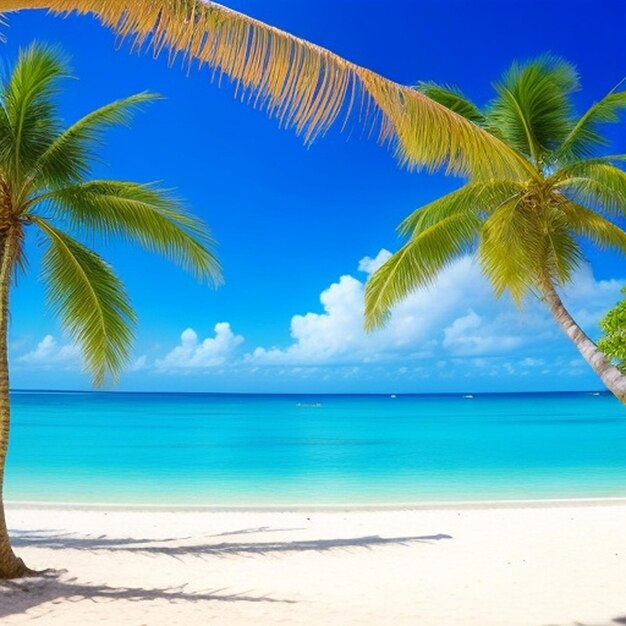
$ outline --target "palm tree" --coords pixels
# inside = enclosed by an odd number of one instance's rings
[[[444,168],[447,173],[468,176],[472,183],[405,222],[400,230],[414,238],[372,278],[368,286],[366,327],[372,328],[384,322],[390,307],[412,289],[429,280],[480,231],[480,254],[486,274],[492,279],[497,295],[508,289],[518,302],[530,290],[542,296],[557,320],[610,389],[623,400],[626,394],[624,378],[571,319],[554,288],[566,283],[581,254],[577,236],[585,236],[600,244],[623,248],[623,231],[609,219],[624,212],[624,173],[616,164],[622,156],[588,159],[605,140],[596,130],[597,123],[617,121],[617,112],[624,107],[625,92],[615,89],[575,121],[570,98],[578,83],[573,67],[549,58],[523,66],[514,66],[497,88],[498,96],[486,112],[481,110],[455,90],[429,83],[416,90],[400,85],[320,47],[216,3],[197,0],[0,0],[0,11],[9,12],[27,9],[46,9],[58,14],[73,12],[92,14],[123,38],[132,38],[135,49],[151,49],[156,57],[166,49],[171,60],[180,57],[187,64],[209,65],[215,75],[231,77],[241,95],[311,142],[341,118],[346,125],[358,109],[358,121],[372,132],[377,128],[380,142],[392,144],[401,163],[409,167]],[[487,206],[464,221],[460,214],[445,215],[457,206]],[[501,242],[523,227],[526,247],[514,240],[511,256]],[[538,263],[535,252],[547,263],[539,276],[532,267]],[[418,247],[431,249],[423,262]],[[545,238],[537,228],[543,214]]]
[[[600,244],[624,249],[623,231],[609,219],[624,213],[624,172],[615,165],[623,156],[589,158],[605,141],[595,128],[599,122],[616,122],[618,111],[624,107],[625,92],[615,89],[578,119],[573,118],[571,96],[578,84],[574,69],[566,63],[547,58],[522,66],[514,65],[499,86],[493,104],[483,112],[456,90],[429,83],[416,90],[400,85],[313,44],[216,3],[199,0],[0,0],[0,11],[9,12],[25,9],[46,9],[59,14],[73,11],[94,15],[123,38],[131,38],[136,49],[151,49],[156,56],[167,49],[170,58],[212,67],[214,74],[230,76],[241,95],[311,142],[340,118],[347,124],[356,108],[361,125],[378,130],[379,141],[392,144],[401,163],[410,167],[444,168],[449,173],[469,176],[471,184],[412,215],[401,227],[401,232],[412,235],[411,242],[379,270],[368,285],[366,327],[373,328],[384,321],[391,306],[416,286],[430,281],[452,256],[478,237],[482,264],[498,295],[508,289],[518,302],[528,291],[541,295],[557,320],[607,386],[622,400],[626,397],[624,377],[574,322],[554,288],[566,284],[582,253],[576,237],[585,236]],[[524,232],[524,244],[514,234]]]
[[[574,320],[564,306],[558,290],[568,284],[583,258],[580,239],[586,239],[599,246],[626,252],[626,233],[619,225],[626,216],[626,172],[618,166],[626,156],[602,154],[609,141],[601,132],[601,123],[618,123],[620,110],[626,108],[626,91],[614,89],[580,116],[575,115],[571,95],[580,88],[575,68],[561,59],[547,55],[523,64],[514,63],[495,87],[496,97],[485,109],[478,108],[458,90],[430,83],[419,85],[417,89],[501,140],[529,163],[528,175],[487,179],[470,178],[463,187],[416,210],[398,228],[409,241],[372,275],[366,287],[366,325],[370,330],[385,323],[392,306],[416,288],[431,283],[448,262],[474,249],[497,297],[507,290],[518,304],[530,293],[542,299],[556,320],[609,390],[626,403],[626,376],[618,370]]]
[[[67,66],[55,49],[35,45],[21,52],[8,79],[0,85],[0,578],[19,577],[29,572],[24,563],[14,555],[8,537],[1,495],[9,436],[10,410],[7,341],[10,290],[16,275],[26,269],[25,238],[35,229],[46,243],[43,259],[43,273],[47,283],[49,304],[58,314],[72,339],[81,347],[85,363],[96,385],[102,385],[109,376],[115,379],[128,362],[135,316],[123,285],[103,259],[70,235],[67,230],[106,237],[116,236],[135,241],[150,250],[161,253],[195,273],[198,279],[219,280],[221,269],[212,252],[212,241],[203,223],[182,210],[179,202],[154,186],[113,180],[88,180],[91,161],[105,129],[110,126],[128,123],[136,107],[155,99],[155,94],[144,93],[111,103],[90,113],[65,130],[60,127],[54,99],[60,79],[68,75]]]

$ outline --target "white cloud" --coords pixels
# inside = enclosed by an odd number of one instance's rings
[[[525,338],[523,334],[507,334],[508,325],[499,317],[488,321],[471,310],[466,315],[458,318],[451,325],[444,329],[442,346],[450,353],[459,356],[469,356],[490,355],[507,353],[525,344]]]
[[[570,348],[542,303],[530,298],[520,312],[507,296],[495,301],[490,286],[473,258],[465,256],[450,264],[431,287],[418,289],[396,307],[389,322],[384,329],[368,335],[363,329],[364,281],[346,274],[321,293],[322,313],[312,312],[292,317],[290,326],[292,341],[287,347],[258,347],[246,356],[246,362],[257,365],[345,365],[395,361],[404,364],[413,360],[431,358],[435,356],[466,357],[492,357],[505,354],[540,360],[541,353],[551,346],[562,350]],[[580,323],[592,334],[596,331],[599,318],[620,296],[621,282],[616,280],[596,281],[589,267],[585,267],[578,273],[573,284],[564,295],[564,300]],[[382,249],[375,257],[366,257],[359,262],[359,270],[369,275],[377,269],[391,254]],[[500,365],[497,370],[511,372],[520,368],[520,363]],[[523,367],[527,370],[532,366],[529,360]]]
[[[78,346],[70,343],[64,344],[59,344],[53,335],[46,335],[37,345],[34,349],[16,358],[17,363],[31,367],[35,367],[47,369],[56,368],[69,369],[82,370],[82,357],[81,352]],[[148,365],[148,357],[144,355],[137,358],[131,363],[127,369],[130,372],[138,371],[147,369]]]
[[[545,360],[535,358],[527,357],[521,362],[522,366],[532,368],[545,366]]]
[[[368,256],[364,257],[359,261],[358,270],[369,275],[373,274],[377,270],[393,255],[387,249],[381,249],[376,257],[372,258]]]
[[[177,346],[163,358],[156,361],[155,366],[158,371],[166,371],[194,370],[212,368],[222,365],[235,357],[237,347],[243,343],[244,338],[233,333],[229,323],[223,322],[214,325],[215,337],[209,337],[200,342],[197,333],[191,328],[186,329],[181,335],[181,343]]]
[[[575,357],[575,350],[556,325],[542,302],[530,297],[520,312],[508,296],[496,300],[475,259],[467,255],[450,264],[430,287],[419,289],[394,308],[388,325],[370,335],[363,330],[365,281],[391,254],[383,249],[376,256],[363,258],[357,266],[365,276],[345,274],[320,293],[320,310],[294,315],[290,323],[291,340],[281,346],[260,346],[242,355],[243,337],[234,333],[227,321],[216,324],[213,336],[201,339],[191,327],[182,333],[180,343],[163,357],[155,360],[142,355],[130,366],[130,371],[145,370],[171,374],[193,373],[237,379],[251,376],[258,380],[296,379],[322,385],[350,381],[395,386],[403,380],[407,389],[423,388],[425,380],[446,385],[449,380],[474,380],[471,384],[503,378],[528,377],[531,386],[547,376],[557,380],[589,373],[583,362]],[[566,305],[591,336],[598,333],[597,323],[603,313],[619,299],[622,280],[596,280],[589,267],[583,267],[563,297]]]
[[[597,323],[604,313],[622,298],[621,290],[626,280],[620,279],[596,280],[589,265],[585,265],[577,273],[572,284],[567,289],[564,300],[575,320],[592,335],[597,333]]]
[[[295,341],[291,346],[284,350],[277,348],[258,348],[247,358],[255,362],[267,364],[290,363],[309,364],[324,363],[343,354],[352,353],[357,350],[363,333],[361,329],[362,297],[363,299],[362,283],[354,278],[346,275],[322,293],[320,297],[325,313],[321,314],[313,313],[293,316],[291,324],[291,335]]]
[[[287,348],[258,348],[246,357],[250,361],[263,364],[310,364],[368,362],[387,360],[399,355],[406,359],[428,356],[434,346],[432,340],[434,328],[443,321],[450,321],[449,311],[457,308],[467,295],[469,285],[478,271],[469,259],[463,259],[443,271],[436,288],[418,290],[395,308],[391,319],[384,329],[368,335],[363,328],[364,282],[346,274],[319,295],[324,312],[293,316],[291,323],[291,335],[294,340]],[[390,254],[383,249],[375,258],[367,257],[360,262],[359,268],[370,275]]]
[[[146,355],[143,355],[136,358],[131,364],[128,368],[127,371],[131,372],[135,372],[140,371],[147,369],[148,365],[148,360]]]
[[[73,344],[66,344],[60,345],[52,335],[46,335],[37,345],[35,349],[25,354],[18,358],[18,362],[30,366],[48,368],[53,367],[76,368],[80,366],[80,362],[81,356],[79,348]]]

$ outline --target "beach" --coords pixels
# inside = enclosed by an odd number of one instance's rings
[[[173,0],[0,0],[0,43],[5,71],[0,87],[0,626],[206,626],[626,626],[626,104],[625,1],[524,3],[456,0],[437,2],[321,2]]]
[[[209,624],[377,624],[515,626],[605,626],[626,622],[626,499],[606,500],[538,501],[367,507],[313,507],[228,509],[26,504],[9,504],[7,515],[15,548],[31,568],[61,570],[41,577],[1,584],[0,621],[4,624],[127,624],[132,625]]]
[[[15,550],[33,570],[58,569],[42,577],[1,585],[0,623],[81,626],[88,624],[171,625],[329,624],[439,626],[607,626],[626,622],[626,461],[622,452],[626,428],[623,406],[608,397],[589,394],[475,394],[471,400],[458,396],[317,396],[210,394],[36,393],[14,393],[13,437],[7,476],[8,523]]]

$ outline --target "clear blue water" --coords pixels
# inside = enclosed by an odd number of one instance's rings
[[[472,400],[459,396],[278,396],[181,394],[63,393],[13,393],[13,426],[6,487],[6,499],[38,501],[224,505],[326,503],[387,503],[428,501],[626,496],[626,408],[609,396],[592,394],[476,395]]]

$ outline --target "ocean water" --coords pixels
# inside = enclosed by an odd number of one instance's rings
[[[419,396],[333,396],[15,392],[13,396],[13,421],[5,493],[6,500],[159,504],[260,505],[403,503],[504,499],[626,497],[626,408],[607,394],[530,394]]]

